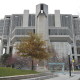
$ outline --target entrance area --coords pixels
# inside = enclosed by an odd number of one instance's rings
[[[48,66],[50,67],[48,67],[51,72],[64,72],[65,67],[64,69],[65,65],[65,63],[48,63]]]

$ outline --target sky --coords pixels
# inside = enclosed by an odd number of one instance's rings
[[[30,13],[35,13],[36,11],[36,5],[40,3],[44,3],[47,4],[49,9],[48,12],[52,14],[53,12],[54,14],[54,10],[57,10],[55,9],[60,10],[60,13],[63,14],[67,14],[80,15],[80,0],[0,0],[0,19],[4,18],[5,15],[18,14],[23,14],[23,11],[28,9]]]

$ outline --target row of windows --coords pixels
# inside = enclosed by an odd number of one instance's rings
[[[69,30],[57,29],[49,29],[49,35],[69,35],[70,31],[69,33]]]
[[[4,20],[0,20],[0,28],[4,26]]]
[[[61,25],[62,27],[66,26],[70,27],[71,25],[71,16],[69,15],[65,16],[67,15],[62,15],[60,16],[61,18]],[[23,19],[22,15],[17,15],[19,16],[15,15],[17,16],[13,16],[13,27],[16,26],[22,26]],[[28,26],[35,26],[35,14],[29,14]],[[48,26],[55,26],[55,15],[54,15],[50,14],[52,15],[48,15]]]
[[[53,15],[48,15],[48,26],[55,26],[55,16]]]
[[[61,15],[61,26],[64,27],[69,27],[70,29],[71,23],[71,16],[69,15]]]
[[[23,25],[23,15],[13,15],[12,18],[12,25],[11,32],[16,26],[20,26],[19,27]],[[71,25],[71,16],[69,15],[65,16],[67,15],[61,15],[61,26],[63,27],[67,27],[67,25],[70,29]],[[53,14],[49,14],[48,17],[48,26],[55,26],[55,15]],[[29,14],[28,26],[35,26],[35,14]],[[5,32],[4,30],[5,33],[3,34],[8,34],[8,31],[9,27],[7,26],[10,26],[10,21],[8,21],[8,18],[5,23],[5,29],[4,27]],[[2,25],[4,24],[0,24],[0,26]],[[7,31],[6,32],[6,30],[7,30]]]
[[[74,19],[73,22],[75,35],[80,35],[80,23],[78,19]]]
[[[35,26],[35,15],[29,15],[28,26]]]
[[[78,40],[76,43],[77,46],[80,46],[80,42]]]
[[[31,32],[34,33],[34,30],[30,29],[16,29],[15,34],[18,35],[27,35]]]
[[[12,26],[11,30],[12,30],[17,26],[22,26],[23,24],[23,15],[13,15],[12,18]],[[61,26],[64,27],[69,27],[70,29],[71,25],[71,16],[69,15],[62,15],[60,16],[61,18]],[[55,15],[53,14],[49,14],[48,17],[48,25],[51,26],[55,26]],[[35,26],[35,14],[29,14],[28,26]],[[5,23],[6,26],[4,30],[6,30],[4,31],[6,35],[7,34],[8,34],[9,27],[7,26],[10,26],[10,21],[7,20]],[[58,32],[55,32],[55,30],[53,31],[50,31],[50,34],[53,34],[54,31],[54,33],[55,34],[58,34]],[[59,34],[67,34],[66,30],[65,32],[61,31],[62,32],[64,32]],[[7,32],[5,31],[7,30]]]
[[[17,29],[11,34],[11,38],[15,35],[28,35],[30,33],[35,33],[35,29]]]
[[[17,26],[22,26],[23,24],[22,25],[23,21],[23,16],[21,15],[13,15],[12,20],[12,30]]]
[[[9,31],[10,23],[10,19],[6,19],[5,22],[4,26],[5,24],[4,29],[4,35],[8,35],[10,30]]]
[[[49,29],[49,35],[70,35],[70,34],[69,30],[57,29]],[[29,35],[27,34],[31,32],[35,33],[35,30],[33,29],[16,29],[15,32],[16,35]]]
[[[60,16],[61,18],[61,26],[64,27],[69,27],[70,29],[71,25],[71,16],[69,15],[62,15]],[[48,26],[55,26],[55,15],[51,15],[53,14],[49,15],[48,16]],[[28,26],[35,26],[35,15],[34,14],[31,14],[29,15]]]
[[[80,48],[77,48],[77,54],[80,54]]]
[[[0,37],[2,35],[4,23],[4,20],[0,20]]]
[[[61,26],[64,27],[69,27],[70,29],[71,25],[71,16],[69,15],[62,15],[60,16],[61,18]],[[55,26],[55,15],[48,15],[48,26]],[[29,20],[28,25],[31,26],[35,26],[35,15],[31,15],[33,14],[29,15]]]

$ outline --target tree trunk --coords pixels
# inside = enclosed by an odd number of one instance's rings
[[[32,58],[32,70],[34,70],[34,60]]]

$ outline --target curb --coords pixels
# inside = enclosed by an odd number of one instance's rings
[[[46,76],[46,77],[49,76],[53,76],[53,74],[49,73],[45,74],[47,73],[40,73],[38,74],[32,74],[22,75],[10,76],[0,77],[0,80],[14,80],[27,79],[34,78]]]

